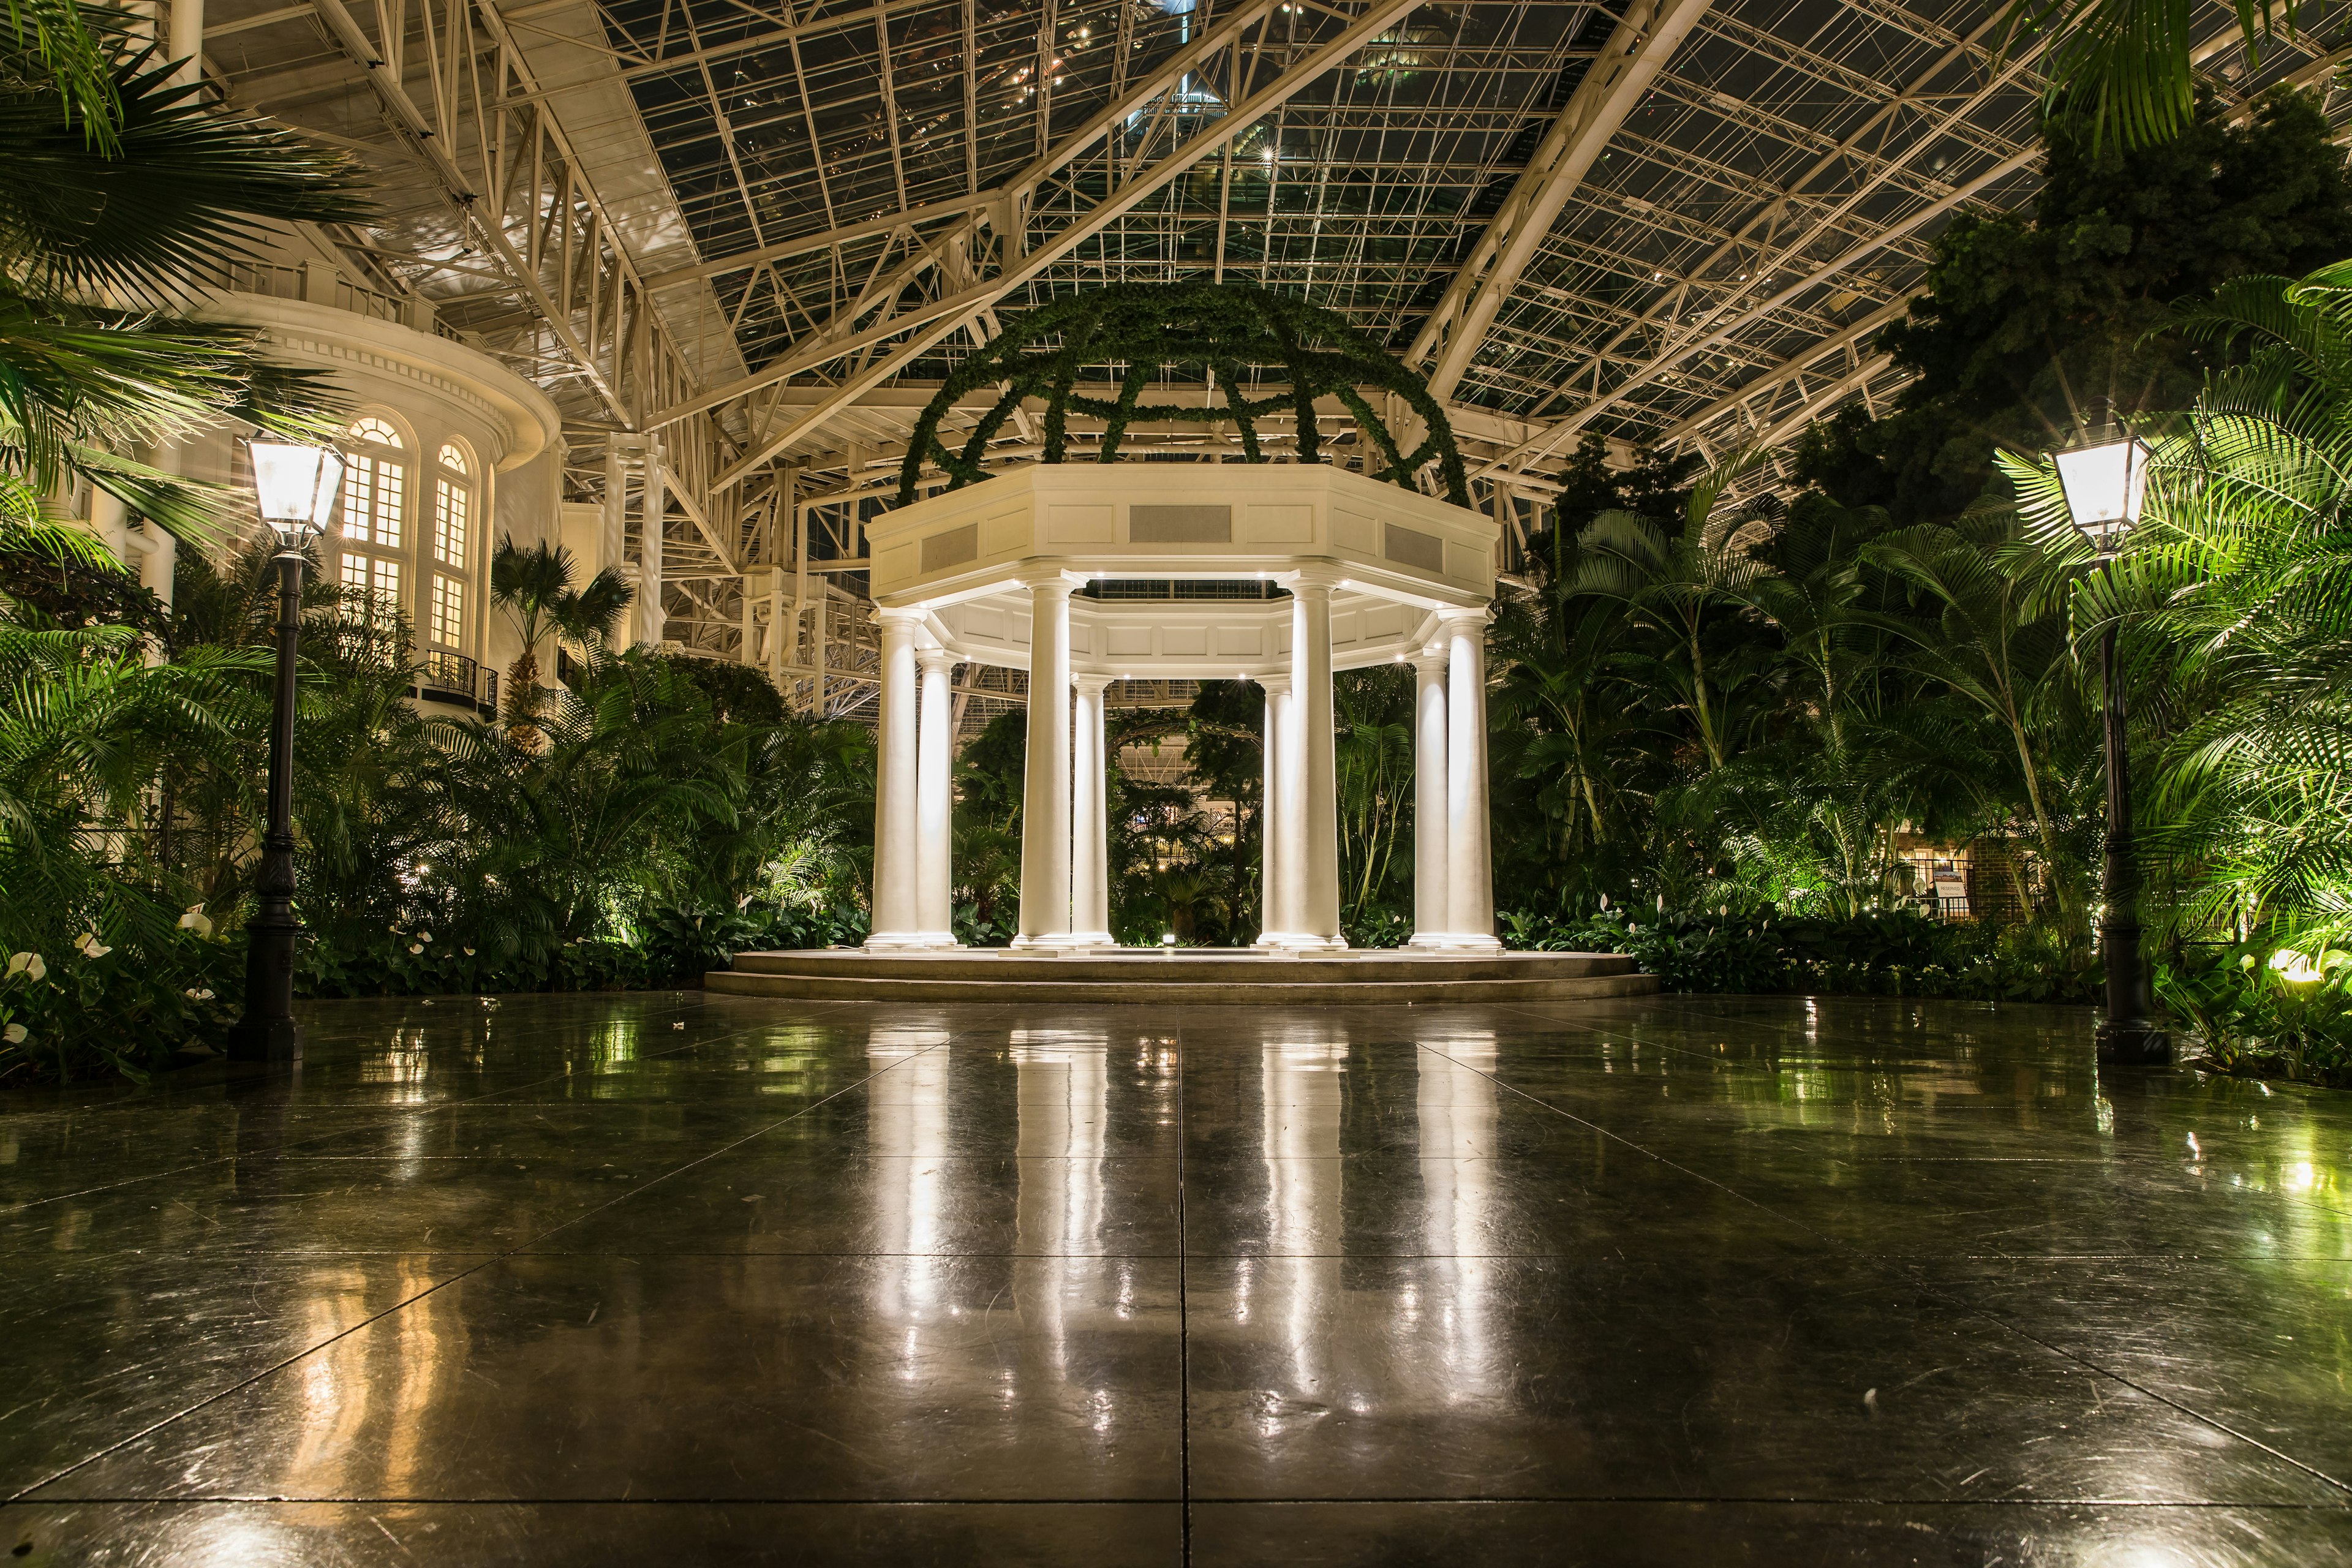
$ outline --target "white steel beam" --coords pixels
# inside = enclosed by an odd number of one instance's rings
[[[1043,241],[1018,253],[1015,241],[1026,241],[1027,218],[1009,213],[992,214],[989,222],[1006,244],[996,275],[958,291],[890,311],[871,325],[787,354],[750,380],[725,390],[730,396],[752,393],[796,373],[909,333],[913,336],[888,353],[877,355],[825,394],[809,412],[782,429],[768,433],[749,453],[718,475],[714,489],[737,484],[817,425],[920,356],[940,339],[1039,274],[1266,115],[1358,53],[1419,5],[1421,0],[1374,0],[1348,26],[1230,108],[1228,113],[1176,145]],[[1075,160],[1086,142],[1099,139],[1128,118],[1107,113],[1040,162],[1050,173]],[[714,394],[656,416],[662,421],[682,417],[713,405]],[[1234,26],[1252,16],[1271,21],[1270,9],[1261,2],[1234,17]],[[1026,205],[1026,192],[1008,192],[1006,207]],[[1163,94],[1176,86],[1164,69],[1155,80],[1167,80]]]
[[[1482,344],[1494,318],[1574,190],[1675,50],[1708,8],[1712,0],[1633,0],[1490,223],[1454,277],[1441,302],[1422,327],[1405,358],[1408,364],[1430,363],[1427,383],[1433,397],[1448,398]]]
[[[1735,314],[1704,333],[1674,344],[1645,361],[1628,378],[1549,426],[1542,434],[1482,468],[1481,474],[1496,467],[1530,460],[1557,448],[1600,413],[1691,356],[1713,347],[1957,207],[1983,190],[2019,173],[2042,155],[2040,146],[2029,146],[1999,162],[1942,199],[1883,229],[1778,292]]]
[[[1694,437],[1716,421],[1750,403],[1756,396],[1798,378],[1827,354],[1842,350],[1904,315],[1919,291],[1916,290],[1873,311],[1832,335],[1822,339],[1773,369],[1748,382],[1694,416],[1689,416],[1659,436],[1655,443],[1663,447]],[[1885,363],[1884,355],[1877,357],[1877,363]]]

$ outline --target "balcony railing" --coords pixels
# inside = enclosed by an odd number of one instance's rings
[[[370,319],[404,326],[463,344],[467,340],[462,332],[440,321],[430,301],[420,298],[401,299],[348,280],[331,264],[312,261],[291,265],[231,258],[220,263],[213,282],[226,291],[321,304]]]
[[[481,717],[494,717],[499,707],[498,671],[481,667],[476,660],[446,650],[430,650],[421,659],[419,684],[410,694],[424,700],[475,710]]]

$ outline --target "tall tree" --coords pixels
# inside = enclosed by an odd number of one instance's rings
[[[2352,186],[2327,122],[2312,96],[2277,89],[2259,100],[2250,117],[2234,124],[2210,104],[2180,136],[2150,145],[2094,149],[2083,129],[2060,119],[2048,125],[2043,185],[2027,211],[1992,216],[1960,214],[1937,239],[1924,296],[1877,340],[1914,378],[1888,416],[1874,420],[1855,405],[1809,434],[1800,450],[1799,472],[1849,507],[1885,506],[1898,523],[1952,520],[1993,484],[1995,450],[2045,451],[2105,421],[2109,406],[2123,413],[2187,407],[2220,355],[2165,328],[2172,301],[2209,292],[2231,278],[2248,273],[2299,273],[2352,254]]]

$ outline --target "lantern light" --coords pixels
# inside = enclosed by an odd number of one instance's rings
[[[2074,525],[2101,554],[2112,554],[2125,534],[2139,521],[2153,449],[2137,436],[2126,435],[2054,454],[2053,459]]]
[[[260,515],[289,542],[306,530],[324,529],[339,496],[343,468],[341,457],[331,447],[280,441],[257,439],[248,443]]]

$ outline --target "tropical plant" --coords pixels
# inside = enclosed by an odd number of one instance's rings
[[[584,650],[603,644],[635,599],[635,589],[617,567],[606,566],[575,587],[576,562],[561,544],[518,545],[510,536],[502,539],[491,560],[492,603],[506,611],[516,626],[522,647],[509,669],[506,705],[509,721],[519,739],[530,741],[544,698],[539,658],[540,647],[551,636]]]
[[[229,419],[321,441],[334,432],[321,381],[265,362],[251,331],[173,318],[166,310],[271,221],[341,223],[370,216],[353,161],[257,117],[223,108],[129,33],[131,13],[46,0],[16,0],[0,18],[0,515],[23,520],[65,481],[86,481],[170,531],[206,538],[232,506],[227,493],[168,476],[131,458],[140,447],[180,438]]]
[[[1711,470],[1693,487],[1681,517],[1670,524],[1625,511],[1602,512],[1580,534],[1580,566],[1567,589],[1622,601],[1633,620],[1661,634],[1661,647],[1640,658],[1642,678],[1689,716],[1708,769],[1723,767],[1736,742],[1731,704],[1758,669],[1741,650],[1720,658],[1716,634],[1722,623],[1737,616],[1754,584],[1770,570],[1754,552],[1769,529],[1769,515],[1727,504],[1728,489],[1760,460],[1760,453],[1738,454]]]

